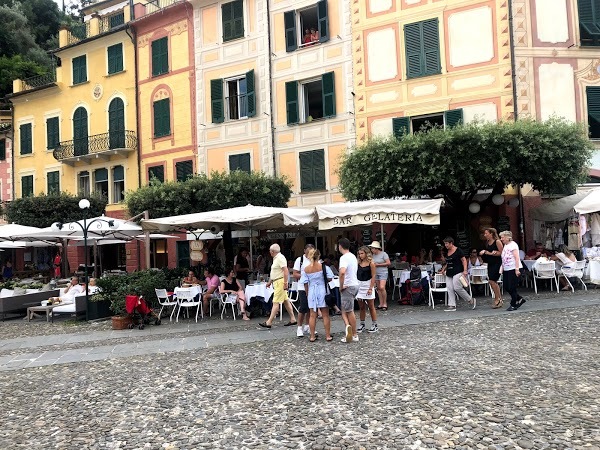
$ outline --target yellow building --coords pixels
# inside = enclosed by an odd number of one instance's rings
[[[489,0],[368,0],[363,1],[353,0],[352,14],[353,34],[354,84],[356,112],[356,130],[358,142],[363,143],[371,136],[397,134],[418,131],[429,123],[444,126],[451,126],[461,121],[466,123],[475,119],[495,121],[504,118],[513,118],[514,108],[512,85],[508,2]]]

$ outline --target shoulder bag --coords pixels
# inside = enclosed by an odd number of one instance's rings
[[[330,308],[332,308],[337,304],[336,299],[334,295],[332,294],[330,290],[326,272],[326,268],[325,264],[322,264],[322,269],[323,277],[325,285],[326,292],[325,297],[325,301],[326,305]]]

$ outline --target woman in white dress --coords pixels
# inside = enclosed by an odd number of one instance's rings
[[[366,316],[366,307],[368,306],[371,315],[372,325],[368,332],[373,333],[378,331],[376,310],[374,305],[375,293],[374,288],[376,280],[376,266],[369,248],[365,246],[358,248],[357,257],[358,263],[357,274],[357,278],[359,282],[359,289],[356,298],[360,308],[360,324],[357,328],[357,333],[362,333],[366,328],[365,324]]]

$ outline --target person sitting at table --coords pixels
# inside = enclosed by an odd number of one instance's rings
[[[65,304],[69,304],[74,303],[74,297],[80,294],[84,293],[84,287],[79,284],[79,279],[77,276],[73,276],[70,283],[61,297],[50,297],[48,300],[53,303],[59,302]]]
[[[542,243],[538,242],[535,243],[535,248],[529,250],[526,254],[525,260],[536,260],[541,257],[543,256],[548,257],[552,256],[551,252],[545,249]]]
[[[425,248],[421,248],[417,262],[417,265],[424,265],[432,262],[432,250],[428,250],[430,251],[428,253]]]
[[[195,285],[200,284],[200,282],[195,275],[194,271],[193,270],[189,270],[188,275],[182,279],[182,286],[191,285]]]
[[[561,275],[560,269],[564,266],[568,266],[571,262],[577,262],[576,256],[569,250],[567,246],[563,244],[559,247],[559,251],[556,255],[550,256],[550,260],[555,261],[556,267],[556,274]],[[562,286],[561,290],[566,291],[571,289],[565,277],[561,276],[559,279]]]
[[[208,311],[209,305],[212,298],[217,298],[218,294],[218,290],[220,283],[219,277],[215,273],[214,269],[207,267],[204,271],[205,280],[206,290],[203,295],[203,305],[204,311]]]
[[[88,292],[89,294],[93,294],[98,292],[99,288],[96,284],[96,278],[91,277],[89,280],[88,287]],[[85,288],[86,284],[84,283],[82,283],[83,292],[85,292]]]
[[[468,264],[468,270],[470,273],[470,271],[473,267],[477,267],[482,265],[482,261],[478,253],[477,249],[473,248],[474,249],[471,249],[469,257],[467,262]]]
[[[220,288],[220,294],[233,294],[237,295],[237,300],[239,304],[242,315],[242,319],[246,321],[250,320],[245,310],[246,302],[246,297],[241,285],[235,276],[235,272],[231,266],[226,269],[227,276],[221,281]]]
[[[13,276],[13,271],[12,264],[10,260],[11,259],[7,259],[2,269],[2,275],[3,279],[8,280],[12,278]]]
[[[234,259],[234,265],[237,279],[244,282],[246,284],[248,284],[248,280],[249,276],[250,268],[248,257],[249,254],[247,248],[242,248],[238,254]]]

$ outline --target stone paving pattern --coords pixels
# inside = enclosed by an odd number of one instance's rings
[[[456,313],[393,305],[380,319],[380,333],[360,335],[360,343],[346,344],[295,338],[295,327],[276,326],[270,331],[256,330],[258,319],[247,324],[229,319],[164,325],[143,330],[111,331],[106,325],[10,321],[0,324],[0,425],[0,449],[321,449],[588,449],[600,449],[600,295],[593,292],[532,297],[520,311],[491,310],[485,303],[473,312],[465,307]],[[342,321],[337,317],[332,324],[337,337],[341,337]]]

